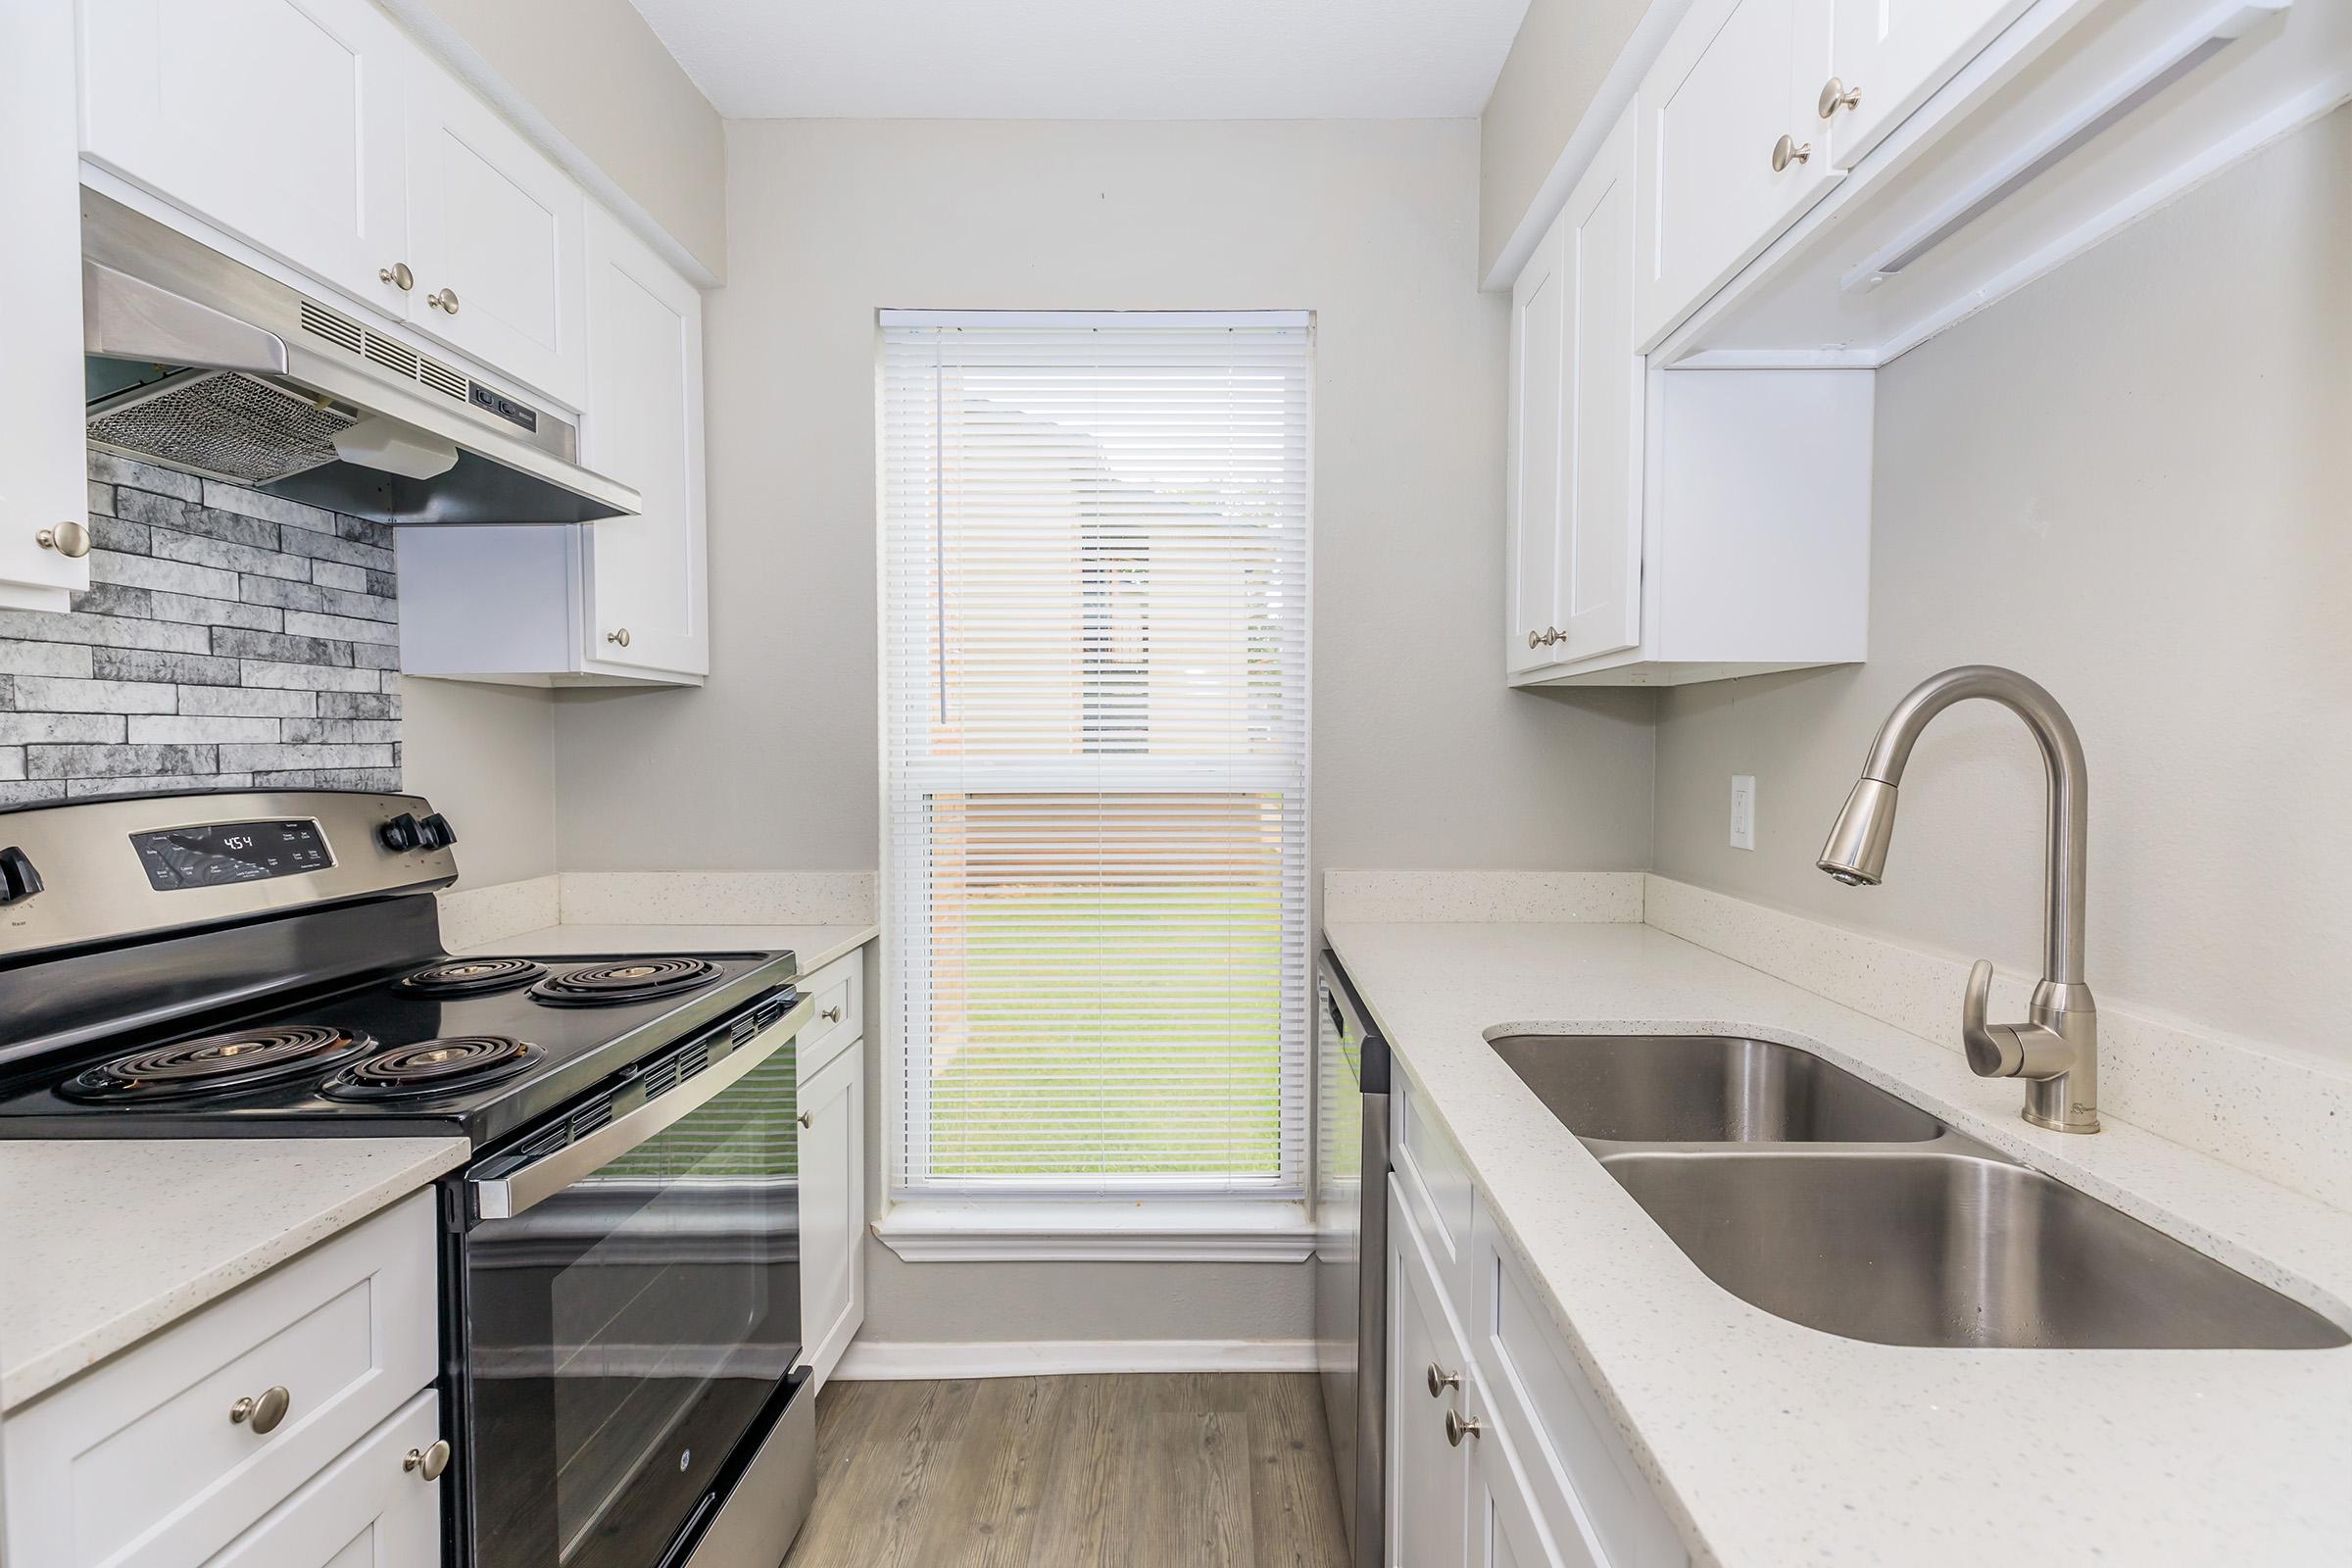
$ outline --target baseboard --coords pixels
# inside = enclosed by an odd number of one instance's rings
[[[944,1343],[880,1343],[858,1339],[851,1344],[832,1373],[842,1381],[926,1380],[1095,1374],[1188,1372],[1308,1372],[1315,1369],[1313,1341],[1062,1341]]]

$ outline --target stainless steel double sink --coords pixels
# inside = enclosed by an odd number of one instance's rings
[[[2079,1190],[2007,1158],[1915,1106],[1802,1050],[1745,1038],[1678,1036],[1505,1036],[1492,1047],[1691,1260],[1721,1288],[1781,1318],[1857,1340],[1899,1346],[2070,1348],[2323,1348],[2352,1342],[2328,1319]]]

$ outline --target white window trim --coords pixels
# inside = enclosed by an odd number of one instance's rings
[[[1302,1262],[1312,1254],[1315,1233],[1305,1204],[1296,1200],[1257,1200],[1223,1195],[1175,1201],[1117,1200],[1019,1200],[954,1198],[898,1200],[872,1228],[874,1235],[902,1259],[914,1262],[1043,1261]]]
[[[869,1232],[902,1260],[912,1262],[1059,1261],[1303,1262],[1315,1255],[1313,1153],[1320,1105],[1310,1061],[1304,1105],[1306,1155],[1298,1196],[1258,1197],[1239,1193],[1146,1202],[1127,1198],[1050,1200],[1024,1196],[945,1195],[918,1199],[885,1198],[883,1216],[868,1223]],[[885,326],[901,324],[1084,324],[1103,312],[924,311],[884,309],[875,318],[874,510],[876,656],[886,662],[889,604],[887,518],[883,503],[885,437],[880,382]],[[882,1177],[886,1194],[907,1180],[904,1129],[911,1099],[902,1008],[887,1004],[901,984],[892,943],[876,943],[876,989],[880,998]],[[1301,697],[1307,733],[1313,735],[1317,489],[1312,454],[1319,450],[1319,403],[1310,383],[1304,560],[1305,609],[1302,645],[1308,676]],[[1316,314],[1302,311],[1192,312],[1198,324],[1295,324],[1315,331]],[[1310,744],[1302,772],[1310,803],[1304,845],[1309,878],[1309,962],[1315,943],[1314,753]],[[877,892],[889,888],[894,871],[893,835],[881,831]],[[892,785],[887,765],[877,769],[875,798],[879,822],[889,821]],[[891,721],[887,675],[876,681],[877,734]]]

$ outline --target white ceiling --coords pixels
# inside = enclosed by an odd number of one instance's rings
[[[1527,0],[632,0],[658,34],[722,115],[731,118],[1155,119],[1465,118],[1481,112],[1526,8]]]

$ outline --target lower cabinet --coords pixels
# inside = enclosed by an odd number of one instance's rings
[[[805,1058],[798,1093],[801,1127],[799,1150],[804,1360],[821,1388],[861,1324],[864,1310],[864,1052],[861,1038],[840,1043],[837,1037],[824,1040],[828,1057],[812,1064]],[[845,962],[856,965],[862,959],[854,954]]]
[[[389,1468],[397,1479],[407,1447],[428,1450],[439,1436],[431,1387],[438,1370],[437,1225],[429,1190],[352,1227],[13,1412],[0,1432],[5,1473],[5,1561],[32,1568],[191,1568],[220,1560],[286,1568],[347,1560],[336,1555],[371,1525],[349,1501],[335,1505],[352,1527],[317,1556],[272,1550],[225,1558],[354,1454],[401,1434]],[[367,1556],[375,1568],[437,1560],[438,1508],[418,1505],[434,1548],[427,1556]]]
[[[1468,1458],[1458,1435],[1448,1433],[1447,1416],[1461,1419],[1470,1383],[1468,1361],[1420,1236],[1401,1200],[1391,1193],[1389,1281],[1391,1334],[1387,1382],[1390,1392],[1387,1556],[1389,1568],[1420,1568],[1467,1563]]]
[[[1399,1174],[1391,1176],[1388,1272],[1390,1324],[1387,1568],[1688,1568],[1688,1552],[1564,1342],[1534,1305],[1532,1284],[1503,1244],[1478,1194],[1463,1245],[1467,1273],[1447,1269],[1436,1240],[1448,1223],[1417,1186]],[[1419,1121],[1424,1163],[1437,1156],[1467,1166],[1424,1114],[1408,1083],[1397,1094],[1404,1123]]]
[[[437,1396],[428,1390],[323,1470],[209,1562],[206,1568],[435,1568],[441,1561],[441,1464],[434,1452],[440,1425]]]

